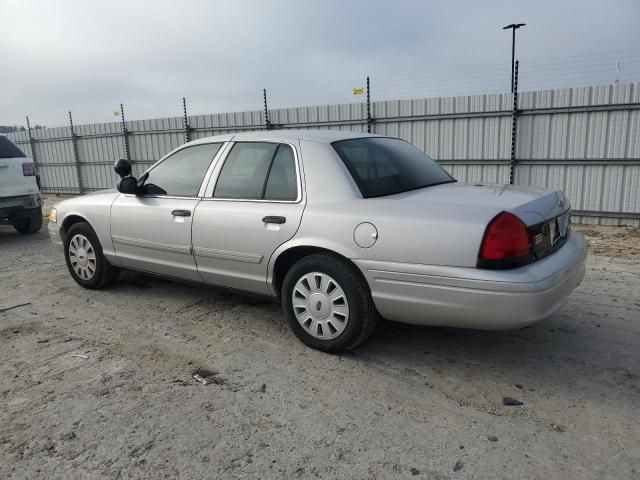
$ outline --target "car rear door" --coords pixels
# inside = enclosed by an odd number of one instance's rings
[[[225,159],[217,164],[204,197],[196,208],[193,227],[193,249],[198,270],[203,280],[213,284],[260,293],[270,293],[266,283],[268,262],[276,248],[294,236],[300,224],[305,203],[300,173],[297,145],[267,142],[236,142],[231,147]]]
[[[111,234],[117,257],[122,266],[195,281],[200,280],[192,253],[191,238],[192,219],[197,205],[200,200],[200,189],[214,158],[221,147],[221,142],[184,147],[152,167],[144,184],[143,191],[140,195],[120,194],[111,206]]]

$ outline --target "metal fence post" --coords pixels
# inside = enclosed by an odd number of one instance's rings
[[[509,179],[509,184],[514,184],[514,176],[517,163],[516,155],[517,141],[517,128],[518,106],[518,69],[519,61],[515,60],[515,68],[513,80],[513,96],[512,119],[511,144],[510,166]]]
[[[128,137],[129,133],[126,125],[123,104],[120,104],[121,123],[122,129],[123,140],[125,155],[126,160],[131,161],[130,154],[129,145],[129,141]]]
[[[31,157],[34,161],[34,165],[37,169],[38,164],[37,161],[37,155],[35,147],[36,140],[33,138],[31,129],[30,125],[30,121],[28,116],[26,116],[26,121],[28,137],[31,150]]]
[[[366,81],[366,104],[367,126],[367,131],[368,133],[372,133],[372,128],[373,120],[371,115],[370,92],[370,80],[369,76],[367,76]]]
[[[185,143],[189,142],[191,139],[191,128],[188,122],[188,119],[186,105],[186,101],[185,97],[182,97],[183,113],[183,123],[185,132],[184,133],[185,139]]]
[[[78,147],[77,142],[77,136],[75,133],[72,117],[71,111],[68,112],[71,134],[72,146],[77,180],[79,193],[84,193],[84,191],[81,174],[80,167],[80,163]]]
[[[36,141],[33,137],[30,125],[30,121],[28,116],[26,116],[26,121],[28,137],[30,147],[31,151],[31,157],[34,163],[34,167],[36,171],[36,181],[39,189],[41,189],[41,178],[40,174],[38,170],[38,165],[36,147]]]
[[[263,89],[264,112],[264,116],[266,128],[267,130],[271,130],[272,127],[270,122],[268,109],[267,100],[267,93],[266,89]]]

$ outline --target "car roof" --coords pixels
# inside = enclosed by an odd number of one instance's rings
[[[208,137],[189,142],[189,145],[227,141],[260,141],[283,142],[290,142],[294,143],[300,140],[309,140],[326,143],[355,138],[372,137],[380,137],[380,135],[358,132],[331,130],[284,130],[278,130],[242,132]]]

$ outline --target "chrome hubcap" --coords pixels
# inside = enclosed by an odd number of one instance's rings
[[[294,286],[292,297],[293,310],[297,320],[307,333],[318,339],[329,340],[337,337],[344,331],[349,319],[349,308],[346,296],[338,282],[328,275],[318,272],[311,272],[301,277]]]
[[[81,234],[75,234],[72,238],[69,244],[68,254],[71,265],[73,269],[80,278],[84,280],[90,280],[95,275],[97,262],[94,248],[87,238]]]

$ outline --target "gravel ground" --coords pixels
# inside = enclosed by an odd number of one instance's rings
[[[0,478],[405,478],[468,478],[613,479],[640,478],[640,271],[638,231],[587,227],[592,253],[586,279],[561,312],[537,326],[510,332],[483,332],[382,323],[367,344],[347,355],[331,356],[305,348],[288,330],[278,305],[213,289],[179,284],[127,272],[112,289],[94,292],[80,289],[67,273],[62,255],[49,243],[45,229],[33,236],[19,236],[9,227],[0,227]],[[196,370],[211,381],[205,386],[191,378]],[[504,396],[523,402],[520,406],[503,406]]]

